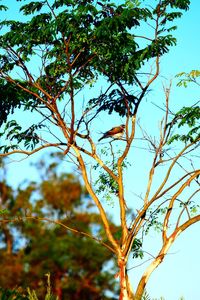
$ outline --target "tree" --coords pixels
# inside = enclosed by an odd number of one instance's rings
[[[36,165],[38,169],[41,164],[46,177],[41,177],[41,181],[37,183],[27,182],[18,187],[17,191],[12,191],[4,180],[1,184],[0,192],[3,200],[4,210],[3,218],[6,220],[12,216],[17,216],[18,221],[11,223],[4,222],[0,232],[0,237],[2,241],[2,246],[0,251],[1,263],[0,286],[4,288],[14,289],[19,286],[25,295],[27,287],[36,291],[38,297],[44,298],[46,291],[46,284],[42,284],[45,280],[45,274],[51,273],[51,280],[52,292],[60,299],[102,299],[116,299],[116,295],[118,290],[118,286],[113,276],[116,271],[116,266],[113,261],[112,253],[105,248],[101,246],[93,240],[80,235],[79,232],[85,232],[85,236],[90,236],[94,230],[99,238],[105,239],[106,237],[99,219],[99,215],[95,212],[93,204],[81,185],[79,179],[71,174],[60,173],[56,171],[59,165],[60,160],[55,153],[49,156],[47,165],[42,161]],[[108,265],[112,266],[113,270],[110,274],[106,269]],[[112,229],[113,233],[119,230],[113,223]],[[69,226],[74,228],[75,233],[67,230]],[[28,223],[23,217],[25,213],[29,219]],[[112,296],[107,295],[108,290]],[[87,206],[87,211],[82,210]],[[53,157],[54,162],[50,163]],[[59,217],[59,222],[55,220]],[[21,218],[25,222],[20,222]],[[38,218],[34,218],[35,214]]]
[[[200,219],[200,215],[196,215],[197,207],[193,202],[196,198],[199,188],[198,178],[200,171],[191,158],[185,159],[199,147],[199,135],[196,128],[192,133],[192,137],[188,138],[188,132],[183,136],[181,129],[187,130],[187,124],[192,128],[198,123],[198,105],[192,112],[192,123],[190,121],[191,112],[187,109],[176,114],[172,113],[169,107],[169,99],[170,89],[165,88],[165,115],[160,127],[159,139],[154,138],[136,123],[140,115],[140,109],[159,74],[160,57],[169,51],[170,46],[175,45],[176,41],[170,32],[175,29],[174,20],[182,15],[181,11],[189,9],[189,1],[183,0],[173,1],[169,0],[155,1],[155,6],[151,7],[138,1],[125,1],[118,5],[107,1],[90,1],[47,0],[31,2],[20,7],[21,12],[28,18],[24,21],[1,21],[4,32],[0,37],[1,51],[1,124],[3,128],[1,135],[5,142],[1,147],[2,156],[17,154],[28,156],[41,150],[53,147],[60,150],[80,171],[87,190],[99,211],[108,241],[104,245],[115,255],[119,270],[118,275],[120,282],[120,300],[129,299],[140,300],[151,274],[163,260],[172,244],[181,232]],[[148,183],[143,192],[139,202],[129,203],[126,194],[125,175],[129,167],[128,161],[138,136],[142,136],[140,148],[146,147],[145,142],[149,144],[152,164],[149,168],[149,174],[144,167],[143,178],[147,178]],[[142,245],[144,236],[153,226],[162,231],[162,242],[158,252],[139,280],[136,290],[132,290],[127,271],[127,263],[131,255],[136,259],[143,256]],[[124,138],[105,144],[95,142],[95,131],[99,127],[98,118],[101,114],[107,118],[108,114],[117,120],[123,119],[125,126]],[[118,203],[119,207],[118,221],[121,227],[121,234],[116,236],[112,232],[105,205],[104,199]],[[24,126],[21,113],[18,121],[16,116],[13,121],[10,117],[17,110],[31,112],[31,119]],[[133,210],[131,222],[127,218],[129,207]],[[176,139],[178,149],[173,149],[173,143]],[[180,168],[179,172],[174,173],[175,167]],[[104,88],[99,88],[100,79]],[[189,194],[184,195],[187,189]]]

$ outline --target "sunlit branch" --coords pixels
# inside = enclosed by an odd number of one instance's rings
[[[171,215],[174,203],[178,196],[182,193],[185,188],[189,186],[192,181],[199,175],[200,175],[200,170],[194,172],[194,174],[190,176],[190,178],[185,182],[184,182],[178,190],[173,196],[169,204],[165,218],[163,224],[163,240],[164,242],[167,238],[167,232],[168,226],[170,215]]]
[[[196,215],[198,216],[195,216],[191,218],[181,225],[177,227],[175,231],[177,234],[177,235],[181,235],[179,234],[181,233],[185,230],[190,226],[194,224],[195,223],[200,221],[200,215]]]
[[[104,246],[109,250],[114,253],[115,253],[114,249],[110,246],[104,242],[100,239],[95,237],[92,235],[87,233],[68,226],[58,220],[53,220],[49,218],[44,217],[30,216],[22,216],[24,217],[20,217],[13,219],[6,219],[0,220],[0,223],[4,224],[7,223],[13,223],[24,222],[25,220],[44,221],[58,225],[74,233],[78,234],[82,236],[85,236],[96,241],[100,244]]]
[[[104,226],[108,239],[113,246],[116,252],[117,254],[119,250],[119,248],[118,244],[114,238],[110,228],[110,225],[105,211],[95,192],[94,192],[92,187],[89,181],[86,168],[85,163],[81,155],[79,150],[74,146],[72,146],[75,152],[76,152],[78,163],[79,161],[80,169],[81,171],[83,176],[84,182],[86,186],[87,190],[94,201],[98,209]]]
[[[176,228],[178,228],[181,218],[181,217],[185,210],[186,210],[188,217],[188,219],[191,219],[190,213],[189,212],[188,207],[187,207],[191,200],[196,194],[200,192],[200,189],[197,189],[196,191],[192,193],[192,194],[188,199],[186,202],[181,202],[181,203],[183,206],[183,208],[179,215],[178,220],[177,218]]]
[[[15,154],[24,154],[28,156],[29,156],[43,149],[51,147],[55,147],[60,148],[60,146],[65,145],[67,144],[64,143],[50,143],[46,144],[34,149],[35,150],[29,151],[25,150],[21,150],[17,149],[6,153],[0,153],[0,157],[4,157]]]
[[[119,156],[117,163],[118,173],[118,177],[119,195],[120,215],[121,222],[122,226],[122,241],[124,242],[127,237],[128,233],[128,230],[126,220],[126,205],[124,193],[123,174],[123,169],[122,165],[125,158],[127,157],[130,147],[135,135],[135,128],[136,116],[135,114],[132,118],[132,129],[131,134],[127,141],[126,142],[126,146],[124,151],[120,157]],[[126,129],[128,125],[126,123]]]
[[[22,85],[18,82],[16,81],[12,78],[10,76],[4,75],[4,77],[6,81],[11,83],[18,87],[29,94],[33,95],[35,97],[47,107],[50,111],[54,111],[53,107],[46,101],[36,93],[30,90]],[[40,88],[38,84],[34,83],[34,86],[38,88],[40,91]],[[46,94],[46,92],[43,93]],[[48,96],[50,97],[49,94]],[[43,89],[42,91],[44,91]]]
[[[75,147],[80,151],[93,158],[113,179],[117,182],[118,180],[118,178],[114,173],[100,158],[97,154],[96,151],[95,144],[93,143],[91,139],[90,138],[90,143],[92,143],[92,152],[90,152],[84,148],[79,146],[75,143]]]
[[[190,143],[192,144],[189,144],[182,149],[173,160],[169,168],[168,169],[168,170],[164,179],[160,186],[154,195],[151,199],[150,202],[152,203],[159,195],[163,188],[167,182],[171,173],[172,170],[179,158],[183,155],[186,150],[192,146],[193,146],[194,143]]]
[[[165,256],[172,244],[176,237],[175,234],[174,236],[167,240],[163,245],[161,249],[158,254],[148,267],[146,269],[143,274],[137,287],[136,293],[136,300],[137,298],[138,300],[141,298],[137,297],[138,296],[140,296],[143,292],[145,287],[152,273],[162,262]]]
[[[140,38],[145,39],[151,42],[154,40],[150,38],[144,36],[134,35],[135,38]]]
[[[8,48],[10,52],[11,52],[13,56],[13,60],[15,61],[16,65],[18,65],[23,70],[25,74],[28,78],[30,83],[32,84],[34,83],[34,79],[33,77],[26,66],[23,60],[20,56],[13,48],[9,47]]]
[[[176,181],[161,193],[153,200],[156,200],[162,197],[163,196],[169,191],[182,181],[187,177],[193,174],[194,174],[195,171],[190,171],[192,172],[189,172]]]

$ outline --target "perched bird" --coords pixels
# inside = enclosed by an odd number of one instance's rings
[[[103,134],[103,136],[97,141],[102,141],[100,140],[107,138],[119,139],[123,136],[125,128],[125,125],[122,124],[122,125],[115,127],[114,127],[108,131]]]

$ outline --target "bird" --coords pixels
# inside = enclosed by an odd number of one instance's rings
[[[119,139],[123,136],[125,128],[125,126],[123,123],[122,125],[115,127],[114,127],[103,134],[103,135],[98,141],[98,142],[102,140],[103,139],[108,138]]]

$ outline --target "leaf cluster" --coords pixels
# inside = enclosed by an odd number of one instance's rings
[[[40,141],[39,137],[36,131],[39,130],[45,126],[42,124],[34,124],[29,127],[25,130],[22,130],[22,127],[14,120],[12,120],[7,122],[3,132],[0,133],[0,136],[5,136],[5,138],[10,140],[12,142],[10,143],[15,142],[16,144],[12,143],[14,144],[7,146],[4,145],[0,147],[1,150],[5,153],[9,151],[10,150],[18,149],[19,145],[19,143],[23,142],[25,148],[28,149],[34,149],[35,147]]]
[[[51,4],[45,1],[33,1],[21,6],[20,11],[27,17],[27,21],[6,20],[1,22],[0,26],[5,29],[0,37],[0,63],[1,67],[0,78],[0,88],[3,99],[0,104],[1,124],[7,121],[8,116],[14,112],[16,108],[23,108],[33,110],[40,105],[40,97],[47,102],[47,94],[52,98],[64,99],[64,95],[70,95],[71,89],[67,83],[73,75],[73,90],[79,90],[99,75],[104,76],[111,83],[119,82],[130,84],[135,83],[135,74],[148,59],[165,54],[175,43],[175,38],[168,32],[176,28],[167,26],[182,14],[176,10],[188,10],[189,1],[161,1],[153,10],[136,3],[131,7],[129,1],[118,5],[107,1],[99,1],[96,5],[96,1],[54,0]],[[100,110],[107,110],[111,113],[116,111],[121,117],[125,115],[127,108],[127,101],[130,106],[129,110],[132,112],[137,100],[134,95],[120,95],[116,89],[107,96],[89,100],[93,103],[97,103]],[[135,36],[135,30],[141,27],[144,22],[154,21],[157,16],[159,18],[161,27],[154,38],[147,38],[143,48],[139,45]],[[39,71],[33,74],[30,65],[36,63]],[[10,79],[16,74],[18,69],[21,79]],[[36,143],[31,141],[33,148]]]
[[[185,143],[189,143],[188,142],[192,143],[199,140],[200,136],[200,127],[199,123],[200,117],[200,108],[198,105],[191,107],[184,107],[176,113],[176,114],[171,124],[174,128],[175,124],[179,128],[187,129],[187,131],[184,135],[183,133],[179,134],[178,133],[174,135],[169,139],[168,143],[170,144],[174,142],[175,141],[181,141]],[[188,128],[190,129],[188,131],[187,127]]]
[[[133,114],[135,106],[138,102],[138,98],[136,96],[132,95],[123,95],[121,91],[118,89],[114,89],[108,94],[104,94],[101,96],[97,98],[90,99],[89,104],[88,102],[89,106],[94,105],[99,106],[98,111],[99,112],[103,111],[107,111],[111,115],[114,111],[122,117],[127,115],[128,112],[131,116]]]
[[[136,238],[135,238],[133,243],[131,251],[133,252],[132,257],[134,258],[138,258],[142,259],[144,257],[144,253],[142,249],[142,241],[140,239]]]
[[[198,70],[192,70],[192,71],[188,73],[184,72],[182,72],[176,75],[177,78],[181,78],[181,79],[177,84],[177,86],[181,87],[182,86],[186,88],[189,85],[187,84],[192,82],[195,83],[199,85],[199,83],[197,81],[200,76],[200,71]]]
[[[103,195],[106,200],[110,203],[113,203],[113,197],[117,196],[119,191],[119,186],[117,181],[108,173],[101,169],[100,169],[98,174],[98,178],[95,182],[95,190],[97,194],[102,195]],[[112,166],[112,170],[114,174],[117,174],[118,165],[117,162],[117,157],[121,155],[122,154],[121,150],[120,150],[116,152],[116,157],[113,157]],[[101,150],[102,155],[108,156],[109,151],[109,147],[106,147]],[[128,161],[127,163],[127,159],[125,159],[122,164],[122,168],[125,169],[128,167],[129,163]],[[98,164],[93,167],[96,170],[100,168],[100,164]],[[111,161],[106,161],[106,165],[111,165]]]
[[[0,79],[0,90],[1,94],[0,111],[0,126],[5,123],[7,122],[8,116],[13,115],[16,109],[21,109],[26,110],[33,111],[35,107],[38,107],[38,102],[35,96],[27,94],[23,89],[18,86],[27,87],[28,84],[18,80],[15,81],[15,83],[8,82],[4,79]],[[31,91],[34,92],[35,88],[30,88]],[[9,127],[9,124],[6,126]]]
[[[147,220],[145,225],[145,229],[144,230],[145,234],[149,234],[148,233],[150,229],[154,229],[155,231],[160,232],[162,230],[163,224],[163,223],[161,219],[162,215],[164,215],[166,213],[167,209],[167,207],[159,207],[161,208],[153,209],[153,208],[148,211],[148,216],[146,216]]]

